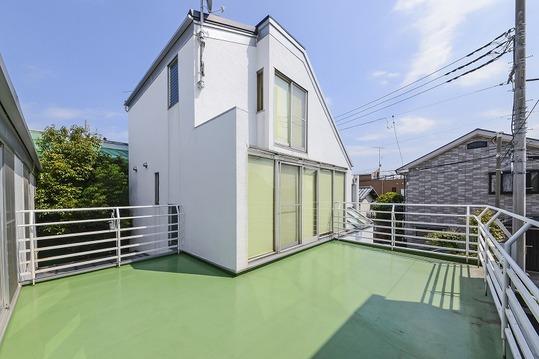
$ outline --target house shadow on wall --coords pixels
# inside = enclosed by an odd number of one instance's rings
[[[179,255],[169,255],[158,258],[135,262],[130,265],[135,269],[140,270],[162,272],[185,274],[220,277],[232,277],[234,275],[198,259],[190,255],[183,253]]]
[[[470,277],[469,265],[452,263],[433,263],[431,273],[418,302],[389,299],[380,295],[373,295],[351,315],[345,323],[323,344],[314,357],[319,358],[502,358],[499,320],[491,297],[485,295],[483,279]]]

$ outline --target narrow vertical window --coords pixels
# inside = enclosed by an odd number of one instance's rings
[[[178,63],[176,57],[168,66],[168,106],[169,108],[178,103],[179,99],[178,71]]]
[[[155,205],[159,205],[160,193],[159,173],[160,172],[155,172],[154,175],[154,201]]]
[[[257,72],[257,111],[261,111],[264,110],[263,101],[263,71],[262,69]]]

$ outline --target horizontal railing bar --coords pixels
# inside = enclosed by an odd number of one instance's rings
[[[121,236],[120,240],[135,239],[140,238],[149,237],[157,235],[166,234],[176,234],[177,232],[177,230],[170,230],[172,231],[167,231],[151,233],[143,234],[133,235],[122,237]]]
[[[141,251],[133,252],[126,254],[122,254],[121,256],[122,258],[131,256],[143,254],[145,253],[149,253],[161,250],[170,249],[172,250],[177,248],[175,247],[177,246],[164,246],[162,247],[156,248],[154,249]]]
[[[509,307],[513,314],[516,320],[517,325],[522,332],[525,339],[525,342],[531,345],[530,349],[536,358],[539,356],[539,337],[536,330],[531,323],[519,302],[515,295],[509,286],[506,291]]]
[[[109,251],[115,251],[117,247],[107,247],[107,248],[88,251],[73,253],[68,254],[42,258],[36,259],[35,262],[42,262],[54,260],[59,259],[68,258],[86,255],[89,254],[101,253]],[[29,265],[32,261],[28,261],[24,263]]]
[[[57,266],[53,266],[41,269],[37,269],[35,272],[36,274],[54,271],[58,271],[58,270],[70,268],[82,266],[90,264],[97,263],[109,260],[116,260],[118,256],[113,256],[101,258],[100,258],[92,260],[73,263]]]
[[[177,205],[145,205],[141,206],[130,206],[108,207],[99,207],[77,208],[73,208],[51,209],[38,209],[18,210],[17,213],[45,213],[66,212],[75,212],[96,211],[100,211],[120,209],[120,210],[131,209],[141,209],[164,208],[176,208]]]
[[[466,259],[466,257],[462,255],[440,252],[435,252],[428,250],[426,250],[415,248],[396,246],[395,249],[428,254],[433,254],[449,257],[457,258]],[[380,243],[366,243],[345,238],[341,238],[341,240],[354,243],[376,246],[386,248],[391,248],[390,244]],[[382,241],[390,243],[390,240],[383,240],[375,238],[369,237],[361,237],[364,239],[371,240]]]
[[[421,230],[422,233],[435,233],[439,234],[460,235],[464,237],[465,237],[466,233],[456,232],[439,231],[433,230]],[[415,229],[403,227],[398,227],[400,228],[395,228],[396,231],[416,231],[419,229]],[[432,241],[432,238],[423,237],[419,236],[411,235],[407,235],[415,238],[422,239],[431,239]],[[392,227],[390,226],[376,225],[377,228],[382,228],[391,229]],[[449,240],[452,242],[459,242],[466,243],[466,240],[459,241],[457,240]],[[470,244],[472,244],[476,245],[477,241],[470,241]],[[397,232],[395,235],[399,235]],[[472,236],[472,234],[469,235]],[[389,232],[388,235],[390,234]]]
[[[430,240],[434,240],[443,242],[448,243],[453,243],[465,245],[466,241],[465,240],[461,241],[457,240],[442,239],[436,238],[430,238],[411,235],[395,233],[393,235],[397,237],[408,238],[418,239],[427,241]],[[382,232],[376,231],[372,230],[374,231],[366,231],[366,232],[375,234],[391,236],[393,234]],[[468,244],[475,245],[477,244],[473,242],[472,242]]]
[[[39,222],[35,223],[21,224],[17,225],[17,227],[30,227],[34,226],[38,227],[41,226],[56,225],[77,224],[82,223],[103,222],[110,222],[115,220],[117,219],[113,217],[109,217],[107,218],[98,218],[94,219],[76,220],[62,221],[52,222]]]
[[[111,242],[117,240],[117,238],[109,238],[105,239],[89,241],[72,243],[71,243],[59,245],[40,247],[39,247],[34,250],[38,253],[40,253],[44,251],[63,248],[67,248],[81,246],[94,244]]]
[[[515,287],[524,301],[525,301],[529,309],[532,313],[535,318],[539,321],[539,306],[537,302],[538,299],[532,296],[527,287],[523,284],[518,276],[514,272],[510,267],[507,271],[507,273],[512,283]]]
[[[505,328],[510,332],[510,336],[516,339],[516,351],[514,351],[513,354],[516,352],[519,356],[521,351],[525,358],[533,358],[534,356],[526,342],[525,338],[517,323],[516,319],[513,314],[509,309],[505,309],[505,313],[508,320],[509,326]]]
[[[131,248],[149,245],[157,243],[167,242],[174,241],[175,243],[176,239],[177,238],[174,238],[172,239],[156,240],[152,241],[142,242],[126,245],[120,246],[121,249]],[[176,244],[172,247],[176,248]]]
[[[117,231],[113,229],[108,230],[91,231],[76,233],[71,233],[59,235],[53,235],[45,236],[30,238],[24,238],[17,240],[20,242],[24,242],[32,240],[37,241],[47,240],[52,239],[56,239],[69,238],[85,236],[91,235],[102,234],[111,233]]]

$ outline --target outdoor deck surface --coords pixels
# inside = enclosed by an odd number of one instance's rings
[[[307,358],[501,358],[500,326],[491,298],[484,295],[483,282],[474,266],[368,248],[361,245],[332,241],[235,277],[186,255],[164,257],[24,287],[0,349],[0,359],[53,358]]]

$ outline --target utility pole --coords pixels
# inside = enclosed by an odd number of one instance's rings
[[[524,216],[526,215],[526,135],[527,131],[526,122],[526,45],[525,0],[515,0],[515,31],[513,55],[514,55],[514,95],[513,104],[514,108],[513,119],[513,137],[514,141],[513,164],[513,213]],[[511,255],[522,268],[525,269],[525,234],[511,247]],[[522,221],[513,219],[513,234],[523,225]]]
[[[501,165],[502,161],[501,146],[502,148],[502,138],[501,133],[498,132],[496,135],[496,166],[495,189],[495,207],[500,208],[501,185],[502,173]]]

